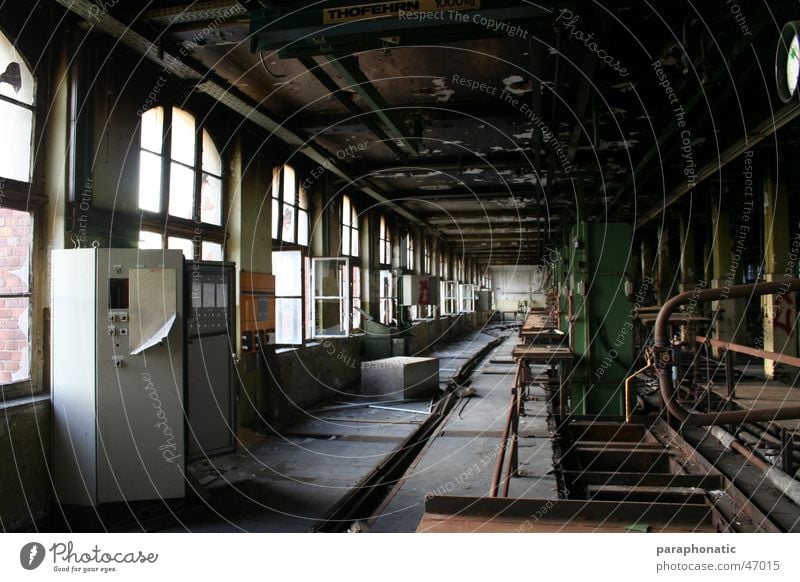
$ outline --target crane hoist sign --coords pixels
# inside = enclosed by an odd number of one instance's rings
[[[418,0],[414,1],[379,2],[327,8],[323,9],[323,24],[335,24],[370,19],[408,16],[425,13],[443,13],[451,11],[463,11],[480,9],[480,0]]]

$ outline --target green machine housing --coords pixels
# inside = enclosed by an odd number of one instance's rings
[[[631,225],[624,223],[600,223],[580,222],[571,229],[570,239],[561,250],[560,260],[551,263],[558,283],[562,330],[571,334],[571,343],[575,358],[569,380],[571,391],[570,408],[574,414],[612,416],[623,416],[625,409],[624,380],[630,374],[634,364],[634,316],[632,308],[629,267],[633,241],[633,231]],[[572,316],[570,319],[569,300],[572,293]]]

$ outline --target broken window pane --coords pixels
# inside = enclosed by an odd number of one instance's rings
[[[222,225],[222,181],[218,178],[204,173],[202,177],[201,194],[201,222],[209,224]]]
[[[6,82],[0,82],[0,94],[28,105],[34,105],[34,83],[32,73],[20,54],[14,47],[7,37],[0,33],[0,74],[5,73]]]

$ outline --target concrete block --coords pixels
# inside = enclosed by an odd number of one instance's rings
[[[361,386],[363,395],[377,395],[389,397],[393,399],[403,399],[426,398],[432,396],[438,390],[439,382],[439,363],[438,358],[399,356],[361,363]]]

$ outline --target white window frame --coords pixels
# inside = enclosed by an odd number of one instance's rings
[[[393,276],[390,269],[382,269],[379,273],[379,306],[380,322],[386,325],[390,325],[392,320],[395,319],[394,306],[394,297]],[[388,281],[388,286],[383,285],[385,281]],[[387,296],[385,292],[385,288],[388,292]]]
[[[304,317],[306,312],[305,305],[305,281],[304,272],[305,258],[302,250],[285,249],[272,251],[273,263],[273,273],[275,277],[276,285],[276,313],[275,340],[277,345],[281,345],[294,346],[303,344],[305,327]],[[280,278],[284,274],[275,270],[275,254],[297,253],[300,259],[299,283],[300,292],[299,295],[278,295],[278,289]],[[282,299],[287,300],[299,301],[300,307],[300,314],[299,329],[294,330],[295,335],[291,338],[287,338],[280,335],[280,327],[278,321],[281,311],[279,304]]]
[[[351,292],[350,288],[351,272],[350,258],[345,257],[313,257],[311,261],[310,287],[311,309],[311,330],[313,338],[342,338],[351,336]],[[340,295],[317,295],[316,274],[318,263],[329,262],[342,264],[344,268],[340,267],[344,275],[344,280],[341,285]],[[316,328],[317,324],[317,300],[337,300],[341,301],[340,320],[340,326],[345,331],[341,334],[318,333]]]
[[[458,313],[459,302],[458,301],[458,285],[457,281],[451,280],[441,281],[441,311],[442,315],[454,315]]]

